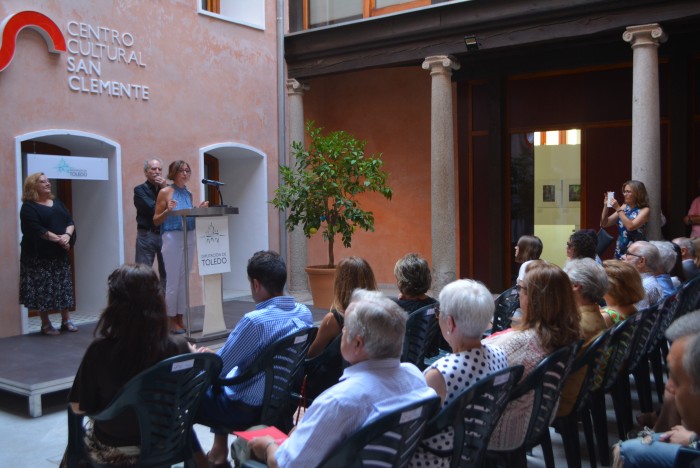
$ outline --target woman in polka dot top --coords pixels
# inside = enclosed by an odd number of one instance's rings
[[[472,280],[458,280],[446,286],[439,295],[438,322],[443,336],[454,352],[438,360],[425,371],[426,382],[439,394],[444,407],[463,390],[487,375],[507,367],[507,358],[503,350],[493,345],[482,345],[481,336],[488,327],[494,312],[494,300],[488,289],[482,284]],[[420,447],[411,461],[411,467],[449,467],[450,458],[440,458]],[[437,450],[450,450],[453,445],[453,429],[449,429],[423,441],[424,444]]]

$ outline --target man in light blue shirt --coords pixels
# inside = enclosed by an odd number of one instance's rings
[[[280,255],[271,251],[261,251],[254,254],[248,261],[247,272],[253,299],[256,303],[255,310],[246,314],[239,322],[229,336],[225,344],[217,353],[222,358],[223,364],[222,374],[228,379],[239,374],[247,367],[274,342],[297,331],[313,325],[312,315],[306,306],[295,302],[294,297],[283,295],[287,275],[286,266]],[[227,427],[245,427],[259,423],[265,382],[264,374],[261,373],[245,383],[225,388],[223,393],[216,393],[211,389],[204,395],[196,420],[203,423]],[[210,464],[227,466],[228,450],[228,434],[215,432],[214,443],[208,457]]]
[[[339,382],[316,398],[288,439],[279,445],[269,436],[255,438],[250,443],[251,450],[271,467],[304,468],[317,466],[338,446],[362,426],[402,405],[423,400],[435,396],[435,392],[427,385],[421,372],[412,364],[400,362],[407,315],[398,305],[378,292],[357,289],[353,294],[352,300],[345,313],[345,322],[341,342],[341,351],[344,359],[351,364],[344,372]]]

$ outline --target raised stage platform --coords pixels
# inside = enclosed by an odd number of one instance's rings
[[[41,399],[42,395],[70,388],[84,353],[94,338],[93,334],[96,322],[79,324],[79,333],[63,333],[59,336],[43,336],[37,332],[24,335],[0,339],[0,355],[4,356],[0,363],[0,390],[28,397],[28,408],[30,416],[37,417],[42,415]],[[223,303],[224,319],[228,329],[232,329],[244,314],[252,310],[254,306],[253,301],[236,300]],[[193,330],[201,329],[203,318],[201,309],[193,308],[191,318]],[[328,310],[310,307],[315,322],[320,321]],[[221,345],[224,340],[200,344],[215,348]]]

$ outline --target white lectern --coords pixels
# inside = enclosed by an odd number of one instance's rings
[[[226,327],[223,315],[223,301],[222,274],[213,274],[204,276],[204,318],[202,330],[196,330],[197,336],[193,336],[190,315],[189,266],[187,260],[189,255],[188,244],[187,217],[220,217],[239,213],[238,207],[220,206],[197,208],[171,211],[165,216],[177,216],[181,217],[183,228],[184,254],[185,282],[185,290],[187,339],[191,342],[199,342],[220,339],[227,336],[230,331]]]

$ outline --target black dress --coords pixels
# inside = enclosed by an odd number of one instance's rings
[[[73,285],[68,252],[57,244],[40,237],[48,231],[58,235],[65,233],[68,226],[74,225],[73,219],[64,205],[55,198],[51,207],[33,202],[24,202],[20,211],[20,217],[22,234],[20,262],[20,287],[19,302],[31,310],[45,311],[70,309],[74,306]],[[72,246],[75,237],[70,238]]]

